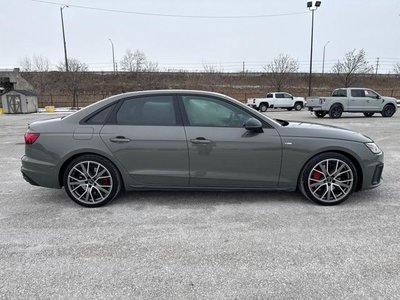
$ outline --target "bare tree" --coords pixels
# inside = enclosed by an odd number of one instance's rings
[[[78,103],[79,95],[82,85],[82,80],[85,76],[89,68],[87,64],[75,58],[68,58],[68,72],[64,75],[66,76],[65,91],[71,94],[72,98],[73,98],[72,105],[73,108],[78,108],[79,104]],[[58,71],[66,72],[65,62],[60,62],[57,66]]]
[[[203,71],[206,73],[222,73],[223,71],[223,70],[222,66],[220,66],[213,64],[209,64],[203,63]]]
[[[393,72],[398,75],[400,75],[400,62],[397,62],[393,67]]]
[[[87,72],[89,69],[88,65],[85,63],[75,58],[68,58],[68,71],[73,72]],[[58,65],[56,67],[58,71],[66,72],[65,62],[64,61],[60,61]]]
[[[21,67],[23,71],[30,72],[45,72],[49,71],[50,62],[48,58],[41,55],[33,55],[32,59],[26,56],[20,62]]]
[[[158,63],[156,62],[148,61],[144,52],[137,50],[134,53],[131,49],[127,49],[125,54],[120,62],[121,69],[125,71],[132,72],[158,72],[159,68],[158,67]]]
[[[33,56],[32,61],[32,63],[34,71],[43,72],[45,72],[49,71],[49,67],[50,63],[48,58],[41,55],[37,55],[39,56]]]
[[[29,72],[33,71],[32,70],[32,62],[30,58],[26,56],[26,57],[23,58],[19,63],[21,67],[22,71]]]
[[[158,63],[156,62],[146,61],[144,71],[149,72],[158,72],[159,70]]]
[[[347,53],[346,53],[342,61],[339,60],[332,68],[332,72],[337,74],[337,75],[344,87],[348,87],[352,85],[356,82],[357,78],[360,74],[370,74],[373,70],[373,66],[370,65],[366,59],[365,52],[362,48],[357,54],[355,49]]]
[[[128,49],[122,59],[120,63],[122,70],[132,72],[138,72],[143,71],[144,68],[146,63],[146,57],[143,51],[137,50],[133,53],[131,49]]]
[[[281,54],[276,58],[269,64],[263,67],[266,72],[270,73],[269,80],[272,85],[278,92],[283,90],[287,85],[290,80],[290,74],[298,71],[299,65],[298,61],[285,54]]]

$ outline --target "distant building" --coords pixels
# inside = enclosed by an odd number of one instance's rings
[[[25,79],[22,76],[19,70],[19,68],[15,68],[11,70],[1,70],[0,68],[0,94],[12,90],[18,90],[33,91],[34,89],[32,85]]]
[[[37,95],[31,91],[21,90],[12,90],[4,93],[0,96],[3,109],[3,113],[10,114],[32,113],[38,111],[38,104]]]

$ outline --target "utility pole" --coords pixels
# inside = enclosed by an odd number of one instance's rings
[[[308,1],[307,4],[307,6],[312,13],[312,17],[311,34],[310,61],[309,80],[309,87],[308,96],[311,96],[312,80],[312,70],[313,50],[313,41],[314,21],[314,11],[321,5],[321,1]]]
[[[61,17],[62,27],[63,41],[64,47],[65,65],[65,69],[67,73],[69,70],[68,65],[67,50],[66,46],[65,31],[64,26],[63,13],[63,9],[67,7],[67,8],[70,6],[65,5],[61,7],[60,8]]]
[[[242,70],[244,74],[245,72],[245,61],[243,61]]]
[[[116,71],[115,60],[114,49],[114,45],[111,39],[109,37],[109,40],[111,44],[112,48],[112,52],[113,66],[113,72],[115,75]]]
[[[322,74],[324,74],[325,57],[325,53],[326,47],[330,42],[329,40],[324,46],[323,51],[323,57],[322,70]]]
[[[376,66],[376,70],[375,74],[378,74],[379,62],[380,58],[378,56],[377,58]]]

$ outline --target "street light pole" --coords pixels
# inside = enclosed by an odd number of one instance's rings
[[[116,71],[115,59],[114,52],[114,45],[111,39],[109,37],[110,44],[111,42],[112,50],[113,66],[113,72],[115,75]]]
[[[312,69],[313,49],[313,41],[314,21],[314,11],[321,5],[321,1],[308,1],[307,4],[307,6],[312,13],[312,17],[311,34],[311,41],[310,60],[309,80],[309,87],[308,96],[311,96],[312,78]]]
[[[61,18],[62,26],[63,39],[64,47],[65,65],[65,69],[67,73],[69,70],[68,65],[67,50],[66,45],[65,32],[64,25],[63,14],[63,10],[66,6],[67,8],[70,6],[65,5],[62,7],[60,7]]]
[[[329,40],[324,46],[323,51],[323,57],[322,70],[322,74],[324,74],[325,57],[325,53],[326,47],[330,42]]]

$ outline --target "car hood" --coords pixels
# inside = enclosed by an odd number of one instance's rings
[[[282,126],[279,130],[280,136],[289,137],[296,137],[321,138],[334,139],[345,140],[364,143],[373,141],[369,137],[353,131],[346,129],[338,127],[327,125],[323,125],[315,123],[310,123],[298,122],[294,121],[285,126]]]

